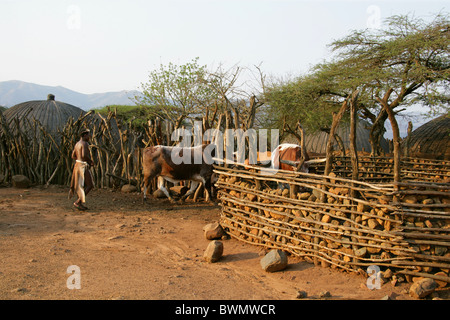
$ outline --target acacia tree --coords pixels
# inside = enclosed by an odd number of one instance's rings
[[[414,19],[407,16],[395,16],[386,20],[387,28],[374,31],[369,30],[355,31],[350,35],[340,40],[334,41],[330,46],[335,54],[334,60],[316,65],[308,75],[298,78],[294,81],[274,86],[269,90],[268,103],[278,109],[278,121],[285,115],[294,116],[299,119],[313,131],[331,122],[330,114],[337,111],[338,106],[357,89],[359,93],[357,104],[359,116],[368,119],[372,124],[370,138],[373,156],[381,152],[379,142],[384,132],[384,123],[388,117],[386,105],[397,113],[414,104],[421,103],[431,107],[435,111],[438,106],[448,110],[448,83],[450,79],[449,42],[450,28],[448,18],[438,14],[432,22],[426,23],[420,19]]]
[[[439,14],[428,24],[421,19],[404,16],[393,16],[386,20],[387,28],[375,31],[358,31],[343,39],[336,41],[331,44],[333,51],[338,53],[337,58],[342,68],[358,66],[359,73],[356,77],[367,94],[366,99],[360,103],[360,109],[363,115],[372,122],[370,137],[373,156],[380,153],[379,142],[384,132],[384,124],[388,116],[386,109],[386,105],[397,113],[412,105],[419,103],[430,107],[430,113],[442,108],[447,111],[450,100],[448,89],[448,83],[450,79],[450,25],[448,16]],[[398,112],[399,107],[404,108]]]

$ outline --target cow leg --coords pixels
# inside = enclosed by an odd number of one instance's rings
[[[204,188],[206,192],[205,202],[210,202],[211,196],[210,194],[211,190],[211,185],[212,185],[211,181],[211,177],[207,179],[206,180],[204,183],[205,188]]]
[[[199,182],[197,181],[191,181],[190,189],[186,192],[186,194],[181,197],[182,202],[183,201],[196,191],[197,187],[199,186]]]
[[[150,176],[144,176],[143,185],[143,198],[142,202],[145,203],[147,199],[147,194],[148,188],[150,184],[151,178]]]
[[[176,203],[174,199],[171,197],[169,192],[168,191],[165,187],[164,182],[165,181],[164,177],[159,176],[158,179],[158,189],[162,191],[167,196],[171,203]]]

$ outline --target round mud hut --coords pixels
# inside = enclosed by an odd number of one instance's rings
[[[28,132],[34,128],[36,120],[49,134],[55,137],[58,132],[64,127],[70,118],[76,119],[87,113],[76,106],[55,100],[55,96],[53,94],[49,94],[46,100],[37,100],[20,103],[4,111],[3,114],[7,123],[11,133],[15,133],[19,130],[23,132]]]
[[[442,115],[426,123],[414,130],[409,138],[408,146],[403,146],[409,149],[409,155],[415,157],[432,159],[443,160],[450,160],[450,116],[446,115]]]

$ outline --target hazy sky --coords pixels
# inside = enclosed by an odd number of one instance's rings
[[[137,89],[141,82],[147,81],[149,71],[157,69],[161,63],[183,64],[198,56],[200,65],[216,66],[220,63],[230,67],[235,64],[249,66],[262,63],[261,68],[265,73],[280,76],[305,72],[312,65],[329,57],[327,44],[348,34],[351,30],[382,27],[384,19],[392,15],[409,13],[426,18],[439,11],[448,12],[448,1],[428,0],[416,1],[390,0],[386,1],[340,0],[330,1],[296,0],[179,0],[149,1],[129,0],[125,1],[39,0],[0,0],[0,81],[19,80],[54,86],[59,85],[84,93],[89,93]]]

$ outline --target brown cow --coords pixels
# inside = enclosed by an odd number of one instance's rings
[[[271,160],[271,152],[269,151],[265,152],[257,152],[257,164],[262,163],[270,162]],[[246,165],[250,165],[250,161],[249,159],[245,159],[244,164]]]
[[[158,178],[158,187],[169,199],[171,202],[175,202],[167,190],[164,186],[164,180],[174,183],[182,181],[191,181],[191,185],[190,190],[181,198],[184,200],[195,191],[201,181],[206,191],[206,201],[210,200],[211,181],[211,177],[213,173],[212,160],[212,153],[214,149],[214,145],[207,145],[205,144],[194,147],[172,147],[160,145],[146,148],[143,154],[144,190],[143,200],[145,201],[147,190],[151,180],[157,176]]]
[[[278,145],[272,153],[271,162],[271,169],[278,169],[290,171],[294,171],[302,159],[301,146],[294,144],[288,144],[287,143]],[[307,152],[305,152],[305,158],[303,163],[299,171],[302,172],[308,173],[310,164],[315,163],[325,162],[327,158],[320,159],[316,159],[310,160],[309,156]]]
[[[271,165],[271,169],[278,169],[290,171],[294,171],[300,163],[302,159],[301,145],[287,144],[281,144],[275,148],[276,149],[272,152]],[[322,159],[316,159],[310,160],[308,155],[305,151],[305,158],[303,163],[299,169],[299,172],[309,173],[309,165],[312,163],[318,163],[326,161],[326,158]],[[282,189],[289,189],[289,185],[284,183],[278,183],[278,187]]]

